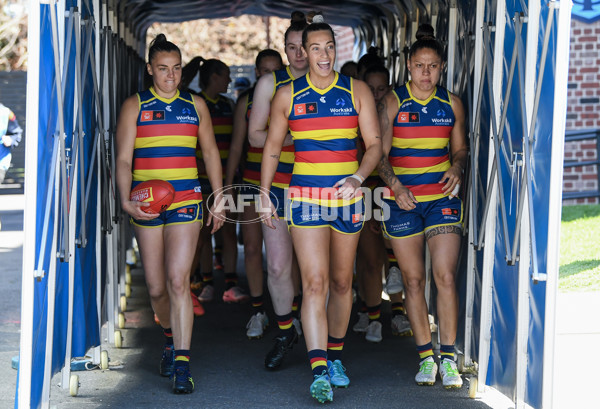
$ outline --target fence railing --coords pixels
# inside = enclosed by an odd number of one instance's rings
[[[565,134],[565,142],[569,142],[587,140],[596,140],[596,160],[590,160],[577,161],[569,160],[564,162],[564,168],[591,166],[596,166],[596,176],[598,180],[596,191],[585,191],[563,192],[562,200],[585,198],[596,198],[600,197],[600,129],[593,130],[587,130],[567,131]]]

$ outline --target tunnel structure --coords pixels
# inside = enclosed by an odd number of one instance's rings
[[[354,28],[356,55],[370,45],[379,46],[396,86],[407,80],[406,55],[419,23],[430,23],[446,49],[447,61],[441,84],[461,97],[467,110],[470,159],[461,194],[465,203],[465,230],[459,268],[460,319],[457,343],[460,367],[478,374],[480,392],[491,387],[513,401],[517,407],[552,408],[554,398],[555,306],[558,278],[559,235],[571,1],[520,0],[354,0],[348,1],[238,0],[229,2],[206,0],[82,0],[48,0],[31,4],[29,22],[29,65],[27,95],[27,122],[25,235],[23,259],[21,341],[16,407],[48,407],[51,376],[62,371],[63,387],[69,387],[71,357],[90,355],[95,363],[100,363],[102,342],[120,343],[118,324],[122,297],[127,291],[130,232],[118,201],[114,170],[116,122],[122,100],[142,88],[147,28],[154,22],[178,22],[202,18],[215,19],[248,14],[288,18],[293,9],[322,11],[327,22]],[[430,312],[435,315],[434,288],[429,286]]]

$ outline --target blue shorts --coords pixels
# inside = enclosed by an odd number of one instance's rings
[[[416,203],[416,208],[408,211],[399,208],[394,200],[384,199],[384,203],[388,205],[389,209],[389,217],[385,218],[385,212],[382,223],[385,238],[401,238],[414,236],[438,226],[462,225],[463,209],[462,199],[458,198],[449,199],[447,196],[433,201]]]
[[[341,233],[348,234],[355,234],[361,232],[364,222],[364,203],[363,199],[359,200],[352,204],[338,207],[332,207],[300,201],[296,199],[288,199],[286,203],[286,219],[288,223],[288,227],[311,228],[328,226],[333,229]]]
[[[286,190],[281,188],[272,186],[270,191],[270,195],[271,201],[276,209],[277,214],[280,218],[284,218],[286,213],[285,209],[286,205],[286,198],[287,194]]]
[[[182,207],[162,212],[157,218],[150,220],[138,220],[130,218],[132,224],[141,227],[158,227],[162,226],[198,222],[202,223],[203,219],[202,203],[187,205]]]
[[[270,199],[276,209],[276,213],[282,219],[285,215],[285,197],[286,193],[285,190],[277,187],[271,187],[270,194]],[[260,186],[255,185],[247,182],[243,182],[245,183],[240,187],[238,195],[244,196],[244,202],[249,204],[253,204],[257,203],[257,199],[261,191]]]

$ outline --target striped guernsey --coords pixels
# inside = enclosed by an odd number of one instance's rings
[[[212,99],[203,92],[199,95],[205,100],[210,114],[216,141],[219,151],[221,160],[223,179],[225,178],[226,166],[230,148],[232,136],[233,122],[233,101],[219,94],[216,99]],[[208,177],[205,172],[201,172],[199,176],[203,184],[208,184]],[[197,158],[203,160],[202,152],[199,145],[197,147]]]
[[[427,100],[420,100],[412,95],[409,82],[393,91],[397,99],[399,110],[394,120],[393,141],[389,156],[389,161],[400,182],[412,192],[416,199],[420,202],[432,201],[444,197],[443,189],[444,183],[439,183],[445,171],[450,168],[448,149],[450,136],[455,120],[449,91],[439,85]],[[384,197],[393,199],[393,192],[388,188]]]
[[[292,82],[292,98],[289,116],[289,125],[295,148],[295,158],[289,196],[294,200],[334,207],[350,204],[362,199],[361,195],[345,202],[334,197],[337,190],[333,188],[336,182],[356,172],[358,168],[356,140],[358,128],[358,114],[355,108],[351,78],[336,73],[334,80],[328,88],[320,90],[311,84],[308,74]]]
[[[198,138],[199,117],[190,93],[177,91],[176,95],[170,99],[163,99],[155,93],[154,88],[150,89],[137,94],[139,103],[139,112],[137,120],[137,133],[134,147],[132,185],[132,189],[140,183],[147,180],[156,179],[166,180],[172,184],[176,191],[173,203],[169,206],[169,210],[192,204],[200,203],[202,199],[198,178],[198,174],[195,155]]]

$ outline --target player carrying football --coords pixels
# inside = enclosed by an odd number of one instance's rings
[[[182,72],[181,53],[178,47],[160,33],[152,42],[149,51],[147,70],[152,77],[152,86],[147,90],[131,96],[123,103],[117,127],[117,181],[122,209],[130,215],[139,247],[152,306],[163,328],[166,340],[160,367],[160,375],[173,377],[173,389],[175,393],[191,393],[194,388],[189,362],[193,317],[189,286],[191,265],[203,219],[201,204],[202,199],[195,156],[196,146],[198,140],[202,150],[207,172],[213,191],[218,192],[222,189],[222,172],[219,151],[216,144],[209,112],[202,99],[178,90]],[[138,184],[149,179],[163,179],[171,183],[175,189],[175,198],[167,210],[159,214],[149,214],[142,210],[150,204],[129,200],[130,192]],[[217,210],[222,196],[217,194],[206,224],[211,225],[213,234],[223,225],[224,217],[223,210]]]

